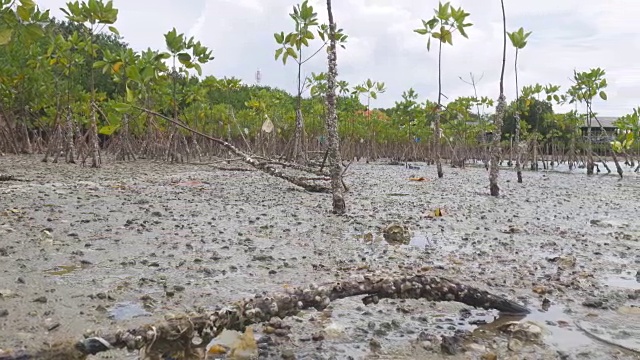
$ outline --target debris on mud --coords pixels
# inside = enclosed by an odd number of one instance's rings
[[[384,239],[388,242],[392,244],[408,244],[411,239],[411,233],[407,227],[399,224],[391,224],[384,229],[383,232]]]

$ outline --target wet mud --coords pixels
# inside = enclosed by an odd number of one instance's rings
[[[107,162],[102,169],[82,168],[76,165],[39,163],[39,157],[0,156],[0,171],[28,181],[0,181],[0,349],[29,349],[62,339],[77,338],[88,330],[114,331],[156,321],[168,315],[212,309],[257,293],[282,291],[286,286],[329,282],[355,274],[387,269],[423,270],[492,292],[527,305],[533,311],[525,317],[507,316],[454,303],[438,303],[416,300],[385,300],[365,307],[357,297],[336,302],[323,312],[307,311],[281,321],[253,326],[260,357],[278,359],[636,359],[640,358],[640,210],[640,177],[631,175],[619,181],[616,177],[550,172],[524,172],[524,184],[516,184],[514,171],[501,171],[502,197],[488,197],[488,173],[482,168],[446,169],[445,178],[437,180],[434,167],[418,164],[420,170],[382,164],[353,164],[346,179],[352,190],[347,196],[348,215],[340,218],[330,213],[330,194],[312,194],[257,171],[240,172],[219,170],[207,165],[168,164],[142,160],[130,163]],[[387,242],[382,232],[393,223],[409,229],[407,243]],[[93,357],[136,359],[136,355],[112,353]],[[427,181],[409,181],[413,177],[425,177]],[[435,209],[442,209],[442,216],[432,216]]]

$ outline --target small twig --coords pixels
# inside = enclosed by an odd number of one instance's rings
[[[324,167],[326,163],[326,161],[328,157],[329,150],[328,147],[324,154],[323,160],[320,167],[320,171],[323,171]]]
[[[346,173],[348,169],[354,161],[353,158],[346,166],[342,172],[341,177],[345,177],[344,176]]]
[[[301,65],[305,64],[305,63],[311,59],[317,54],[327,45],[328,41],[328,40],[324,42],[322,46],[317,49],[313,54],[306,59],[298,63]]]
[[[112,125],[111,124],[108,119],[108,118],[98,105],[94,102],[91,102],[92,106],[103,116],[108,125]]]

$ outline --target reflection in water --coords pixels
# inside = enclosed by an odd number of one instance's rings
[[[128,320],[137,317],[144,316],[148,316],[152,314],[148,312],[138,303],[130,302],[121,302],[116,304],[109,312],[109,318],[120,321],[123,320]]]
[[[416,232],[409,242],[409,245],[416,247],[423,250],[433,245],[432,243],[426,235],[422,233]]]
[[[543,329],[543,342],[555,349],[568,353],[574,353],[597,344],[595,340],[608,345],[634,352],[640,352],[640,328],[633,327],[635,323],[631,320],[620,317],[613,313],[607,313],[600,316],[593,314],[588,314],[586,319],[575,319],[570,316],[571,312],[566,312],[560,307],[552,306],[547,311],[539,310],[534,310],[526,316],[498,316],[495,320],[488,318],[485,324],[478,326],[473,332],[476,337],[489,338],[498,334],[505,325],[511,322],[532,322]]]
[[[635,290],[640,290],[640,279],[631,271],[627,271],[626,273],[606,276],[603,283],[611,287]]]

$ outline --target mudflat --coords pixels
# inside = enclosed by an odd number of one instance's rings
[[[640,178],[546,172],[524,172],[524,184],[517,184],[514,171],[500,172],[501,197],[488,196],[488,173],[482,168],[446,168],[444,179],[437,179],[434,165],[413,169],[381,163],[353,164],[348,171],[347,216],[332,216],[330,194],[310,194],[286,182],[257,171],[226,171],[203,164],[172,164],[142,160],[131,162],[106,161],[102,169],[83,168],[77,165],[43,163],[35,156],[0,156],[0,173],[9,173],[20,181],[0,181],[0,350],[32,349],[63,339],[80,339],[87,330],[111,331],[155,322],[170,314],[201,312],[259,293],[275,293],[289,286],[331,282],[357,275],[380,272],[410,273],[418,269],[492,292],[530,307],[530,316],[513,318],[451,302],[387,299],[365,307],[358,297],[337,301],[321,313],[310,309],[276,323],[253,325],[262,358],[353,359],[417,359],[536,358],[640,359],[640,202]],[[395,223],[407,228],[411,236],[407,244],[386,243],[381,231]],[[441,217],[426,216],[437,208],[444,210]],[[410,181],[412,177],[425,177],[426,181]],[[136,358],[122,353],[115,358]],[[95,356],[108,359],[114,353]]]

